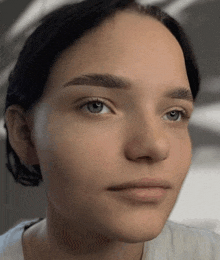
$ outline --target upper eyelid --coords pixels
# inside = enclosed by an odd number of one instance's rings
[[[108,107],[109,107],[108,102],[106,102],[103,98],[95,97],[91,97],[86,99],[85,99],[80,106],[83,106],[89,103],[98,102],[102,103]]]
[[[164,114],[167,114],[173,111],[175,111],[182,112],[185,116],[190,117],[191,113],[186,109],[182,108],[173,108],[169,110]]]
[[[84,102],[81,102],[83,103],[78,106],[81,110],[84,106],[85,106],[90,103],[97,102],[103,103],[109,110],[114,113],[114,112],[111,106],[107,104],[109,103],[107,102],[102,98],[96,97],[91,97],[86,99],[85,98]]]
[[[176,111],[181,112],[188,113],[186,109],[182,108],[171,108],[173,109],[169,109],[165,114],[169,113],[173,111]]]
[[[165,113],[168,113],[175,110],[178,111],[183,111],[187,114],[190,115],[192,113],[193,109],[190,108],[185,106],[179,105],[180,106],[176,105],[172,105],[174,106],[169,106],[171,107],[167,108],[167,112]]]

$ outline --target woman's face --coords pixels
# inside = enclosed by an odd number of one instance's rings
[[[193,104],[182,51],[174,36],[159,22],[149,17],[126,11],[118,14],[84,36],[73,46],[64,51],[58,58],[51,70],[46,86],[44,95],[36,107],[34,113],[33,137],[44,180],[46,184],[48,200],[48,210],[52,212],[51,217],[55,216],[68,222],[80,232],[94,231],[108,238],[130,242],[146,241],[155,238],[161,231],[176,201],[179,192],[190,166],[191,160],[191,144],[188,129],[188,121],[193,109]],[[137,188],[132,190],[114,191],[109,188],[129,182],[135,182],[146,178],[150,180],[165,180],[170,184],[168,189],[154,189],[150,190]],[[110,82],[106,79],[106,75],[112,75]],[[113,81],[113,77],[122,80],[119,82]]]

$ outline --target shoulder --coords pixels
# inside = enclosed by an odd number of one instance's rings
[[[205,229],[193,227],[183,224],[176,223],[168,220],[164,228],[167,233],[171,234],[177,239],[192,238],[196,239],[197,238],[204,241],[205,242],[206,241],[211,243],[220,242],[220,235],[219,235],[216,233],[207,229]]]
[[[155,250],[159,254],[162,252],[169,257],[162,259],[193,259],[206,260],[210,259],[214,260],[220,259],[220,236],[214,232],[204,229],[197,228],[188,226],[183,224],[179,224],[168,220],[159,236],[151,241],[149,241],[149,247],[151,251]]]
[[[26,229],[35,223],[39,221],[39,219],[35,219],[33,220],[29,220],[23,221],[16,225],[0,236],[0,260],[10,260],[14,259],[19,260],[23,260],[22,240],[22,235],[25,229]]]

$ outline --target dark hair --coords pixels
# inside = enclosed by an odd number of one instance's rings
[[[41,20],[40,24],[27,40],[19,56],[15,67],[9,77],[9,85],[7,91],[5,109],[4,114],[10,105],[17,104],[24,108],[26,112],[31,109],[39,100],[43,93],[44,89],[50,69],[59,54],[90,30],[98,26],[106,19],[112,16],[118,11],[128,9],[133,10],[141,14],[148,15],[156,19],[166,26],[175,37],[182,48],[184,54],[187,73],[193,97],[195,101],[199,88],[199,75],[196,63],[191,46],[182,28],[179,23],[167,14],[161,11],[160,7],[152,6],[144,6],[137,3],[133,0],[87,0],[80,3],[70,4],[64,6],[54,11]],[[15,181],[25,186],[38,186],[43,181],[39,165],[29,166],[23,164],[9,143],[7,125],[3,124],[7,131],[6,147],[7,161],[6,166],[13,175]]]

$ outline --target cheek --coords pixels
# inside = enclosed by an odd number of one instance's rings
[[[173,157],[173,164],[175,161],[177,162],[184,167],[189,167],[190,161],[191,163],[192,151],[192,147],[191,140],[188,129],[187,125],[183,125],[170,132],[169,136],[169,140],[171,149],[171,157]]]
[[[118,163],[119,157],[118,147],[119,141],[117,137],[112,134],[107,133],[97,134],[92,131],[78,131],[76,127],[73,135],[70,131],[58,129],[56,130],[50,131],[50,137],[44,144],[45,150],[41,151],[40,161],[42,168],[42,172],[48,196],[55,206],[64,212],[66,212],[64,207],[76,208],[81,206],[77,203],[80,201],[82,206],[92,201],[95,202],[102,192],[103,188],[107,186],[119,171]],[[71,201],[67,199],[71,197]]]
[[[178,138],[173,140],[172,143],[172,148],[170,152],[170,165],[173,165],[174,169],[174,173],[173,179],[175,180],[177,189],[180,189],[183,182],[189,170],[191,164],[192,152],[191,140],[188,134],[186,134],[184,138]]]
[[[100,183],[103,183],[113,171],[114,165],[117,165],[117,160],[119,160],[119,138],[109,130],[100,132],[96,129],[89,129],[83,130],[82,126],[80,129],[76,127],[67,128],[59,127],[52,127],[48,132],[48,138],[41,142],[41,146],[39,146],[41,156],[40,160],[45,172],[49,172],[59,180],[62,175],[62,181],[71,181],[79,185],[84,183],[84,187],[89,186],[93,187]],[[67,129],[75,129],[71,131]]]
[[[174,166],[184,168],[182,169],[187,168],[185,169],[189,168],[191,161],[192,153],[191,144],[190,140],[187,140],[187,138],[184,142],[176,143],[173,146],[173,162]]]

